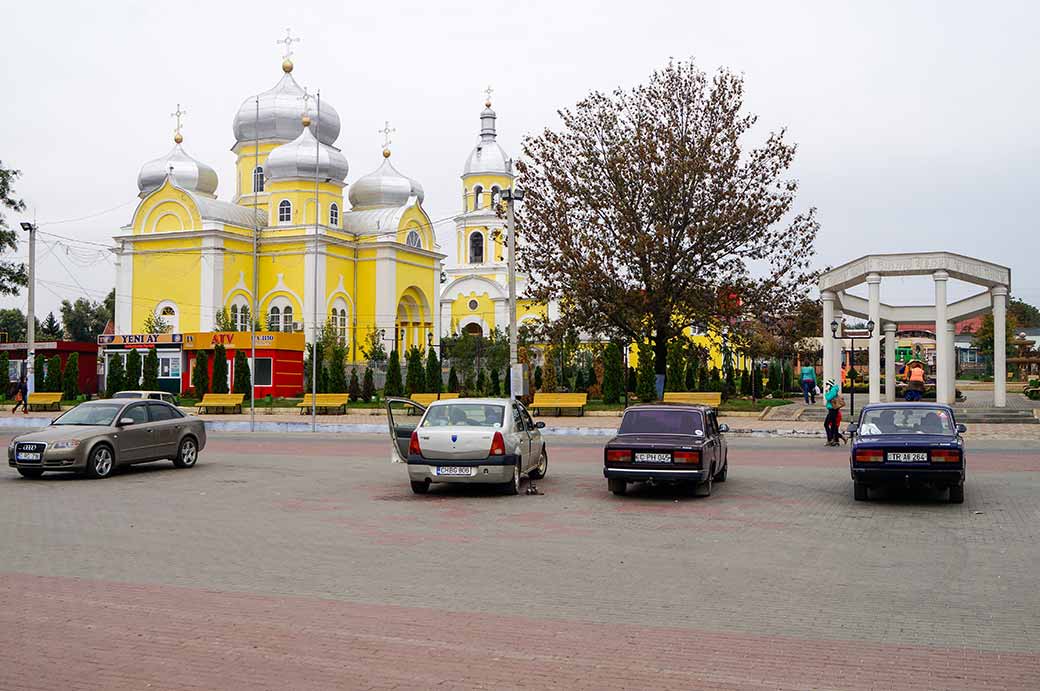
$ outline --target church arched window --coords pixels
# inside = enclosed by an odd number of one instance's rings
[[[283,200],[279,203],[278,210],[278,220],[279,224],[287,224],[292,222],[292,203],[288,200]]]
[[[474,210],[480,209],[482,202],[483,188],[478,184],[474,189],[473,195],[474,197]]]
[[[482,233],[478,231],[471,234],[469,246],[470,252],[470,263],[483,263],[484,259],[484,237]]]
[[[265,187],[265,180],[264,171],[261,166],[256,166],[253,171],[253,192],[263,192]]]
[[[290,306],[285,306],[282,313],[282,317],[283,331],[289,332],[293,331],[293,308]]]
[[[230,309],[230,320],[236,330],[238,330],[239,310],[237,305],[233,304]]]
[[[338,227],[339,223],[339,211],[338,204],[334,203],[330,204],[329,217],[329,224],[334,227]]]
[[[268,320],[268,330],[273,331],[281,331],[281,313],[279,307],[273,306],[270,310]]]
[[[422,239],[420,234],[415,230],[410,230],[407,236],[406,243],[409,247],[417,248],[422,248]]]
[[[501,200],[501,189],[497,186],[493,186],[491,190],[491,205],[494,207],[498,205]]]

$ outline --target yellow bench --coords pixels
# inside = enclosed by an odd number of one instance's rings
[[[669,403],[699,404],[717,407],[721,404],[721,392],[666,392],[662,400]]]
[[[241,413],[244,399],[244,394],[222,394],[206,393],[197,406],[197,413],[201,413],[204,409],[208,411],[212,408],[216,408],[224,410],[229,409],[236,413]]]
[[[56,411],[60,409],[60,403],[62,395],[60,392],[39,393],[35,392],[28,395],[27,404],[28,409],[41,408],[48,410],[52,409]]]
[[[582,416],[584,413],[584,409],[587,403],[588,393],[543,393],[539,392],[535,394],[531,407],[539,411],[539,415],[544,408],[556,409],[558,417],[564,409],[579,410]]]
[[[312,409],[312,400],[313,402],[313,408],[319,411],[328,410],[341,410],[342,414],[346,414],[346,409],[349,399],[349,394],[324,394],[318,393],[314,401],[314,395],[310,394],[305,394],[302,402],[296,405],[300,410],[301,415],[306,413]]]
[[[447,400],[460,398],[458,393],[443,393],[439,394],[433,393],[416,393],[409,397],[411,400],[425,407],[429,407],[432,402],[436,400]]]

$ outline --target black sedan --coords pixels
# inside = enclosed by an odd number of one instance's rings
[[[915,403],[884,403],[869,405],[862,409],[858,422],[848,429],[854,436],[850,459],[855,501],[868,500],[870,488],[883,484],[928,485],[941,489],[948,488],[950,503],[962,503],[964,496],[965,462],[962,435],[967,427],[955,422],[953,410],[946,405]]]
[[[632,407],[626,410],[617,435],[607,443],[604,452],[604,475],[607,479],[609,490],[616,495],[624,495],[629,482],[672,483],[685,485],[701,496],[711,495],[713,481],[725,482],[728,470],[727,445],[723,435],[729,428],[718,423],[715,408],[697,405],[649,404]]]

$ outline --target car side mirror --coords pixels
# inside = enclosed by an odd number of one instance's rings
[[[726,433],[730,431],[730,429],[728,425],[724,423],[720,424],[718,429],[720,433]]]
[[[135,424],[135,420],[130,417],[121,417],[118,422],[119,426],[127,426]]]
[[[959,434],[963,434],[967,431],[967,427],[964,423],[959,423],[956,425],[956,429]]]
[[[546,426],[544,421],[538,421],[536,422],[535,423],[535,428],[538,429],[544,429]]]

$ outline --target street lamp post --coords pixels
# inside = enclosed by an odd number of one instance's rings
[[[27,352],[25,372],[27,392],[33,394],[35,379],[35,249],[35,239],[37,226],[35,222],[20,222],[21,228],[28,233],[28,264],[27,277],[28,281],[27,292],[28,303],[27,308]]]
[[[855,345],[857,338],[870,338],[876,326],[873,320],[868,321],[865,329],[844,329],[844,323],[834,319],[831,323],[832,336],[833,334],[836,338],[839,327],[841,327],[843,338],[849,338],[850,342],[850,369],[855,373],[855,361],[856,349]],[[850,395],[850,404],[849,415],[854,417],[855,411],[855,387],[856,377],[850,377],[851,384]]]
[[[507,203],[508,276],[509,343],[510,389],[509,398],[515,398],[514,392],[522,392],[524,379],[522,369],[518,365],[518,332],[516,310],[516,247],[515,216],[514,209],[516,201],[523,201],[524,191],[512,187],[501,192],[501,199]]]

